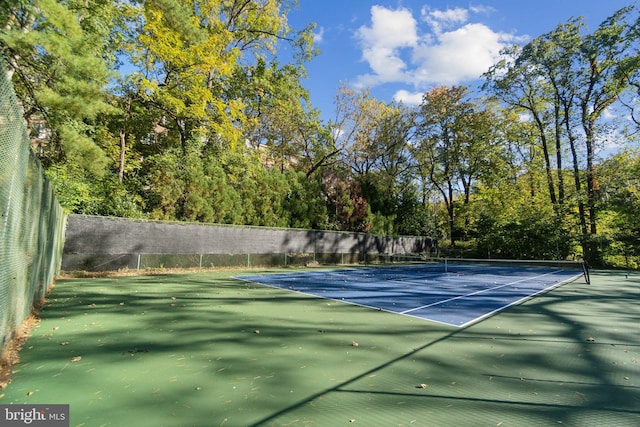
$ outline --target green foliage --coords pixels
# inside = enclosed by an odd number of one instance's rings
[[[131,192],[121,183],[118,180],[116,175],[110,173],[98,181],[92,184],[93,194],[97,196],[98,200],[94,205],[93,211],[85,208],[81,212],[89,214],[130,218],[143,218],[145,215],[143,210],[144,206],[142,198]]]
[[[151,217],[155,219],[180,219],[182,213],[180,203],[183,202],[182,195],[185,194],[186,186],[184,179],[184,175],[181,158],[177,149],[173,149],[161,154],[149,157],[146,162],[149,172],[145,185],[148,189],[147,204]]]
[[[73,162],[58,164],[49,168],[46,172],[47,176],[51,181],[56,192],[56,196],[63,208],[69,212],[74,213],[137,218],[143,216],[143,201],[133,193],[128,191],[117,179],[116,175],[107,172],[100,177],[93,176]]]
[[[284,227],[288,226],[288,215],[284,215],[283,206],[284,198],[288,185],[284,176],[276,169],[255,168],[252,170],[248,170],[240,182],[240,192],[243,203],[243,211],[245,215],[243,223],[250,225]]]
[[[619,266],[636,266],[640,257],[640,230],[636,220],[640,207],[640,164],[638,152],[632,149],[598,161],[598,143],[609,129],[601,125],[606,111],[622,98],[633,112],[640,65],[636,47],[639,37],[635,6],[620,10],[589,35],[579,19],[573,19],[523,46],[505,49],[506,56],[486,76],[493,100],[462,86],[438,87],[426,92],[419,108],[379,101],[366,88],[357,90],[342,84],[337,93],[335,121],[323,123],[303,84],[306,73],[303,63],[317,54],[313,45],[313,23],[297,33],[286,21],[292,2],[284,0],[155,0],[127,2],[103,0],[7,0],[0,3],[0,52],[9,62],[11,75],[33,133],[33,142],[65,208],[76,213],[269,226],[342,230],[388,235],[409,234],[450,239],[452,254],[511,258],[557,258],[578,257]],[[124,58],[136,69],[131,75],[112,81],[118,58]],[[284,42],[295,50],[292,63],[282,63],[277,48]]]
[[[397,215],[395,222],[395,234],[400,235],[409,235],[434,237],[438,235],[435,219],[432,214],[429,205],[421,202],[418,197],[416,190],[413,186],[408,186],[402,194],[398,202]]]
[[[524,211],[519,217],[494,218],[490,217],[481,217],[478,221],[475,240],[478,255],[484,257],[514,259],[565,259],[573,254],[574,246],[571,234],[562,224],[537,210]]]
[[[419,141],[416,148],[417,168],[418,174],[438,192],[446,210],[449,237],[453,247],[456,239],[464,237],[458,219],[459,211],[470,203],[472,191],[477,181],[502,172],[495,169],[503,163],[502,159],[507,157],[507,148],[496,130],[499,126],[497,116],[480,103],[471,100],[469,90],[463,86],[446,87],[442,86],[433,89],[426,93],[419,108]],[[463,228],[467,227],[469,221],[465,220]]]
[[[211,206],[212,212],[212,217],[207,221],[215,223],[242,224],[241,197],[234,187],[230,185],[230,180],[225,171],[220,159],[210,155],[205,160],[205,173],[209,180],[208,200]]]
[[[290,170],[285,172],[284,178],[288,185],[288,190],[284,197],[283,206],[283,210],[289,216],[288,226],[293,228],[320,229],[324,228],[327,221],[327,205],[323,197],[323,188],[322,182],[318,179],[311,179],[302,171],[298,172]]]
[[[627,149],[610,157],[601,164],[599,170],[598,193],[602,202],[600,218],[604,240],[604,249],[603,258],[605,262],[614,266],[626,266],[637,262],[640,255],[640,224],[637,219],[640,211],[640,154],[637,150]]]
[[[600,147],[598,142],[609,130],[610,120],[606,113],[628,89],[640,69],[640,59],[636,53],[640,23],[637,13],[637,6],[633,4],[617,11],[603,22],[591,33],[586,33],[583,18],[575,18],[536,38],[522,48],[513,47],[507,51],[508,57],[496,64],[487,75],[487,86],[495,95],[512,107],[529,114],[536,128],[537,146],[543,153],[549,199],[556,212],[566,214],[570,212],[577,218],[583,255],[592,265],[602,261],[602,239],[598,232],[599,210],[602,206],[597,203],[597,155]],[[572,165],[573,196],[565,197],[569,191],[565,184],[565,162]]]
[[[235,146],[243,139],[239,124],[252,125],[244,106],[271,91],[272,75],[265,75],[264,57],[274,55],[279,41],[288,40],[299,50],[310,52],[309,35],[311,28],[291,38],[286,16],[288,11],[279,0],[255,1],[208,0],[195,2],[191,0],[154,0],[142,2],[140,19],[136,24],[128,43],[128,53],[132,61],[141,71],[135,75],[140,96],[148,107],[160,111],[180,136],[179,143],[183,145],[193,139],[223,141]],[[255,78],[250,87],[241,87],[243,76],[247,77],[251,69],[255,71]],[[256,67],[248,67],[244,74],[239,66],[244,61],[250,62],[256,61]],[[299,76],[291,82],[299,84]],[[286,100],[284,96],[275,96],[279,100]]]
[[[48,134],[40,144],[38,152],[48,165],[52,162],[73,162],[93,174],[101,175],[106,165],[103,155],[91,137],[92,125],[100,114],[113,109],[106,101],[105,87],[110,77],[108,58],[114,59],[114,52],[109,52],[112,21],[118,13],[112,2],[104,1],[97,2],[41,0],[12,0],[4,8],[0,33],[0,53],[7,58],[10,66],[10,74],[25,112],[25,117],[31,129],[39,133]]]
[[[91,193],[92,188],[82,170],[72,165],[61,163],[50,167],[46,170],[46,174],[53,186],[58,200],[64,209],[70,212],[75,213],[81,212],[83,213],[92,211],[99,202],[99,195]]]

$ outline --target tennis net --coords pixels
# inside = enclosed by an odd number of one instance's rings
[[[589,269],[585,261],[561,260],[521,260],[499,259],[454,258],[428,257],[412,254],[380,254],[377,258],[377,263],[381,265],[389,264],[402,265],[421,265],[433,271],[456,274],[506,274],[518,270],[523,271],[531,269],[544,269],[554,271],[576,271],[576,274],[582,274],[586,283],[590,283]]]

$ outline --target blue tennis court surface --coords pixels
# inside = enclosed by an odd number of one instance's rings
[[[457,266],[455,270],[444,271],[431,265],[402,265],[404,266],[351,268],[305,272],[250,275],[235,277],[242,280],[301,293],[371,308],[420,318],[459,327],[467,326],[522,301],[583,276],[581,270],[550,267],[483,266]]]

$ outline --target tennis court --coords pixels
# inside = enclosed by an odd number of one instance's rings
[[[234,276],[259,276],[292,272],[287,269],[58,280],[41,314],[42,320],[23,349],[12,384],[0,392],[0,404],[70,404],[70,426],[333,426],[605,426],[640,426],[640,277],[616,272],[594,272],[590,285],[581,279],[548,291],[463,328],[233,279]],[[334,272],[315,269],[299,272],[313,276]]]
[[[339,301],[379,310],[411,316],[460,327],[467,326],[498,312],[563,284],[582,278],[589,279],[582,263],[489,261],[483,260],[444,260],[414,265],[381,266],[364,268],[347,268],[325,271],[238,276],[239,279],[310,295]]]

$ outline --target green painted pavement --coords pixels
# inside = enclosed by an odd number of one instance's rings
[[[228,272],[90,279],[58,280],[41,314],[42,320],[23,349],[13,381],[1,394],[0,404],[21,403],[70,404],[71,426],[425,426],[640,426],[640,277],[614,272],[593,272],[591,285],[576,281],[464,329],[245,283],[230,278],[243,272]]]

